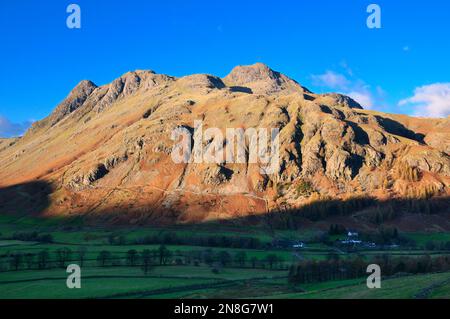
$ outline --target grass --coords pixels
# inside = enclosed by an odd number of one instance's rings
[[[5,299],[13,299],[18,298],[25,299],[62,298],[66,299],[77,298],[105,298],[114,294],[137,293],[142,291],[185,286],[196,284],[202,284],[213,282],[207,279],[191,279],[179,278],[175,279],[159,278],[147,278],[143,277],[136,280],[130,280],[130,278],[106,278],[90,277],[82,280],[82,289],[68,289],[65,284],[66,278],[48,279],[43,279],[25,283],[15,283],[1,284],[0,298]]]
[[[450,284],[446,284],[433,290],[431,294],[430,293],[430,298],[437,299],[450,299]]]
[[[67,289],[66,284],[67,275],[64,269],[55,269],[35,271],[26,270],[18,271],[12,271],[0,273],[0,298],[102,298],[120,294],[139,295],[143,292],[151,293],[156,290],[176,288],[180,290],[185,286],[213,284],[223,282],[275,277],[287,274],[276,271],[245,269],[223,269],[217,274],[213,273],[210,267],[180,266],[159,266],[151,269],[150,273],[146,275],[137,267],[88,267],[82,269],[82,289]]]
[[[270,297],[278,298],[313,299],[411,299],[416,297],[422,290],[427,288],[434,284],[450,279],[450,272],[445,273],[416,275],[382,280],[382,287],[379,289],[368,289],[364,280],[352,280],[331,282],[309,286],[305,285],[306,292],[298,293],[282,294]],[[447,286],[436,290],[430,297],[435,297],[434,293],[437,293],[440,298],[450,298],[450,287]]]
[[[450,242],[450,233],[407,233],[406,236],[416,241],[419,246],[424,246],[427,242],[431,241],[436,242]]]
[[[81,227],[78,221],[62,222],[58,219],[43,219],[27,217],[16,218],[0,215],[0,298],[186,298],[264,298],[412,298],[425,291],[429,298],[450,298],[450,288],[446,280],[450,279],[450,273],[411,276],[383,280],[382,289],[368,290],[363,279],[357,279],[309,284],[293,287],[287,283],[287,267],[300,258],[307,260],[322,260],[327,258],[334,249],[317,242],[309,242],[317,236],[317,231],[279,231],[272,233],[261,227],[245,227],[215,224],[174,226],[170,227],[93,228]],[[257,238],[263,243],[269,243],[275,238],[308,241],[307,248],[297,251],[286,249],[252,249],[209,247],[186,245],[167,245],[168,249],[173,252],[175,258],[186,252],[211,250],[215,255],[222,251],[228,251],[232,256],[240,252],[245,252],[247,257],[246,267],[221,267],[218,273],[212,272],[212,267],[204,264],[195,265],[180,265],[154,266],[146,276],[139,267],[126,266],[124,259],[128,251],[134,249],[141,253],[144,249],[157,250],[161,245],[135,245],[130,243],[149,235],[159,235],[163,233],[175,234],[180,238],[191,238],[197,236],[206,236],[251,237]],[[3,271],[8,264],[7,260],[2,258],[12,253],[37,253],[45,249],[49,251],[52,260],[56,261],[57,249],[68,248],[73,252],[71,263],[77,263],[77,252],[82,246],[87,248],[85,264],[82,268],[82,289],[69,290],[66,286],[67,272],[62,269]],[[387,254],[398,257],[404,256],[443,255],[436,251],[396,249],[387,251],[375,250],[359,251],[359,256],[369,259],[376,255]],[[264,259],[270,254],[274,254],[283,259],[284,270],[269,270],[267,263],[265,268],[250,269],[250,260],[255,256],[259,261]],[[53,235],[54,243],[48,244],[7,239],[17,232],[33,232]],[[444,233],[427,234],[423,233],[409,233],[405,235],[417,241],[419,246],[423,246],[427,241],[450,241],[450,234]],[[96,260],[99,253],[104,250],[111,252],[113,257],[121,259],[121,266],[99,267]],[[110,235],[125,237],[127,245],[111,245],[107,242]],[[340,252],[341,258],[349,258],[357,254]]]

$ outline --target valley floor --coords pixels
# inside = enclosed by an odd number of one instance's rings
[[[382,289],[367,289],[365,276],[361,278],[291,285],[288,280],[289,266],[301,260],[327,260],[332,253],[343,259],[359,256],[368,260],[372,257],[381,255],[394,257],[449,256],[450,251],[428,250],[421,247],[427,237],[445,241],[449,239],[448,233],[436,233],[431,236],[423,234],[408,234],[420,244],[416,249],[364,250],[345,252],[308,239],[314,237],[314,231],[269,233],[261,228],[244,229],[217,226],[213,231],[210,227],[191,226],[164,228],[97,229],[61,227],[57,222],[41,221],[26,218],[12,222],[9,218],[0,215],[0,299],[83,298],[247,298],[370,299],[450,298],[450,272],[409,275],[403,274],[382,279]],[[218,236],[238,238],[242,236],[258,238],[259,247],[230,247],[170,244],[164,245],[139,243],[139,237],[152,235],[170,237],[175,235],[185,239],[191,236]],[[78,264],[80,251],[84,251],[83,264],[81,268],[81,289],[68,289],[66,285],[67,275],[65,266],[73,263]],[[293,236],[298,239],[310,240],[306,248],[300,249],[272,247],[270,243],[274,236]],[[51,242],[12,239],[19,233],[36,231],[42,235],[52,235]],[[138,256],[147,250],[152,252],[152,262],[146,273],[140,261],[133,265],[132,256]],[[45,255],[47,260],[44,265],[38,264]],[[65,260],[61,260],[61,255],[67,253]],[[163,249],[168,255],[159,255]]]

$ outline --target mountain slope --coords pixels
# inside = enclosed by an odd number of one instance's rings
[[[63,216],[108,216],[115,222],[148,222],[155,223],[196,222],[214,219],[237,218],[284,208],[294,208],[322,198],[347,198],[353,196],[375,196],[381,199],[415,197],[448,196],[450,179],[450,119],[424,119],[365,110],[351,98],[337,94],[314,94],[293,80],[259,63],[254,65],[237,67],[223,79],[210,75],[200,74],[177,78],[148,71],[129,72],[110,84],[98,87],[90,81],[82,81],[56,109],[50,116],[34,124],[24,137],[14,141],[0,140],[0,213],[24,213]],[[244,163],[174,163],[171,157],[173,129],[182,127],[194,131],[194,120],[202,120],[203,129],[216,127],[225,132],[226,128],[279,128],[280,159],[275,174],[261,175],[260,164]],[[214,141],[206,140],[202,142],[206,147]]]

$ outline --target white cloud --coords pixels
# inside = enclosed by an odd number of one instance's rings
[[[446,117],[450,115],[450,83],[434,83],[436,84],[427,85],[416,88],[412,97],[400,101],[398,105],[413,107],[415,116],[432,117]]]
[[[350,83],[350,82],[344,75],[331,71],[327,71],[326,73],[317,75],[312,75],[312,77],[314,84],[319,86],[323,86],[335,89],[345,89]]]
[[[386,94],[382,88],[378,86],[372,90],[370,85],[361,79],[355,77],[353,72],[344,61],[340,65],[348,76],[334,71],[329,70],[325,73],[311,76],[314,85],[325,87],[330,90],[335,90],[342,94],[349,96],[359,103],[362,106],[367,109],[373,108],[374,106],[383,107],[384,101]]]
[[[5,117],[0,115],[0,137],[6,138],[9,137],[14,137],[23,135],[28,128],[29,128],[32,123],[31,121],[27,121],[22,123],[14,123]]]
[[[374,106],[372,94],[368,91],[359,91],[361,92],[355,91],[353,91],[346,94],[359,103],[359,104],[368,109],[370,109]]]

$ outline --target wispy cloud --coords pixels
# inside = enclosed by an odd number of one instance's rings
[[[347,88],[347,87],[350,83],[350,82],[344,75],[331,71],[326,71],[324,74],[312,75],[313,83],[315,85],[322,86],[334,89],[338,89]]]
[[[371,109],[374,105],[372,94],[368,91],[353,91],[346,94],[356,101],[361,105],[366,108]]]
[[[12,122],[7,118],[3,116],[0,115],[0,137],[6,138],[9,137],[14,137],[23,135],[27,129],[31,126],[32,122],[33,121],[28,121],[21,123],[16,123]]]
[[[384,104],[385,91],[379,86],[374,89],[363,80],[355,77],[351,68],[344,62],[340,65],[344,70],[345,74],[329,70],[322,74],[317,74],[311,76],[314,85],[323,87],[329,90],[334,90],[345,95],[348,95],[359,103],[365,108],[370,109],[375,106],[380,107]]]
[[[400,101],[398,105],[405,107],[412,107],[413,111],[416,116],[431,117],[446,117],[450,115],[450,83],[434,83],[436,84],[427,85],[416,88],[413,96]]]

